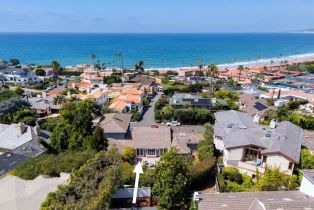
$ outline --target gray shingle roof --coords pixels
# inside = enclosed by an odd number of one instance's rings
[[[117,113],[110,113],[104,115],[105,119],[104,120],[100,122],[100,127],[104,129],[104,133],[126,133],[128,130],[132,115],[131,114]]]
[[[230,193],[208,194],[200,194],[201,199],[198,205],[198,209],[201,210],[248,210],[255,209],[253,210],[263,209],[262,207],[267,210],[299,210],[314,209],[314,198],[306,195],[298,191],[270,191],[268,192],[246,192]]]
[[[33,131],[31,126],[22,126],[24,125],[14,124],[8,125],[4,124],[0,124],[0,148],[11,150],[12,150],[34,139]],[[21,134],[21,126],[23,131]]]
[[[283,122],[279,123],[275,129],[270,129],[269,126],[264,126],[253,122],[253,117],[248,114],[232,110],[228,111],[219,112],[215,113],[216,122],[214,126],[214,134],[223,138],[225,148],[229,148],[238,147],[249,145],[255,145],[264,149],[266,149],[261,152],[265,154],[274,153],[280,153],[284,155],[293,161],[299,164],[301,145],[303,141],[303,130],[299,127],[289,122]]]
[[[129,146],[135,148],[148,148],[152,149],[165,148],[169,148],[171,145],[171,132],[170,128],[166,127],[153,128],[149,127],[134,127],[131,132],[132,140],[119,140],[119,142],[125,146]]]
[[[301,170],[301,171],[305,178],[306,177],[314,186],[314,169],[308,169],[306,170]]]

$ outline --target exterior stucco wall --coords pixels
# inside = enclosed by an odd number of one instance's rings
[[[311,196],[314,197],[314,184],[309,181],[305,176],[303,176],[300,188],[300,192],[302,192],[303,193]]]
[[[270,155],[272,156],[267,156],[267,158],[266,163],[267,167],[279,167],[280,171],[284,172],[290,175],[292,175],[294,165],[290,171],[289,166],[290,161],[285,158],[285,157],[278,155]]]

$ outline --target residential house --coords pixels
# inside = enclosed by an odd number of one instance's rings
[[[9,124],[11,125],[4,124],[0,124],[0,176],[4,175],[4,174],[13,169],[18,165],[29,157],[34,157],[41,154],[46,150],[43,146],[38,143],[37,136],[40,134],[39,127],[34,127],[25,125],[20,123],[21,124]]]
[[[121,92],[117,93],[116,97],[113,101],[113,102],[109,107],[109,108],[122,113],[128,112],[132,110],[136,110],[140,112],[142,112],[143,104],[143,91],[135,89],[126,89]]]
[[[31,105],[31,109],[35,111],[40,117],[47,116],[53,114],[59,113],[60,107],[61,109],[61,104],[54,104],[53,101],[56,96],[58,95],[54,94],[47,96],[47,94],[46,92],[42,92],[42,95],[38,95],[38,97],[27,97],[27,99],[26,99]]]
[[[121,142],[124,146],[129,146],[135,148],[137,157],[145,160],[147,158],[158,158],[171,147],[171,132],[170,128],[166,127],[153,128],[151,127],[134,127],[131,132],[131,138],[133,138],[129,140],[125,140]]]
[[[80,91],[85,91],[89,92],[93,86],[93,84],[88,82],[68,82],[67,85],[68,88],[74,88],[79,90]]]
[[[255,175],[257,168],[262,175],[268,167],[279,167],[280,171],[290,175],[293,173],[295,166],[299,164],[300,159],[301,145],[303,141],[303,130],[299,127],[287,121],[278,123],[274,120],[272,120],[270,126],[259,125],[260,115],[256,115],[253,117],[248,114],[232,110],[230,111],[219,112],[215,113],[216,122],[214,126],[214,140],[215,148],[223,153],[223,161],[225,166],[231,166],[236,167],[243,173],[253,176]]]
[[[70,94],[69,92],[67,98],[69,99],[73,97],[78,99],[81,100],[92,100],[96,104],[101,107],[105,105],[109,102],[108,93],[109,92],[99,89],[97,89],[89,93],[85,94],[81,93],[77,94]]]
[[[305,100],[311,102],[313,102],[314,100],[314,94],[302,92],[303,91],[290,90],[278,91],[280,90],[276,90],[266,93],[260,95],[260,98],[271,99],[278,99],[276,98],[283,99],[292,101],[301,100]]]
[[[308,195],[312,196],[314,199],[314,169],[308,169],[306,170],[301,170],[301,172],[303,175],[300,187],[300,192],[301,192]]]
[[[92,85],[97,84],[104,84],[104,79],[105,73],[106,72],[97,70],[93,67],[88,67],[90,68],[85,69],[83,74],[80,76],[83,82],[86,82],[92,84]]]
[[[313,113],[314,111],[314,101],[310,102],[309,102],[305,104],[301,105],[300,106],[301,111],[302,110],[306,110],[308,112]]]
[[[43,78],[41,77],[36,76],[32,71],[30,71],[26,68],[19,68],[8,66],[3,66],[1,67],[0,68],[0,81],[11,83],[21,84],[38,83],[43,82]]]
[[[160,160],[161,155],[172,147],[177,148],[179,154],[184,155],[193,154],[197,149],[199,141],[202,139],[202,134],[203,128],[195,128],[187,126],[183,126],[174,128],[153,126],[144,126],[140,127],[135,127],[130,130],[129,135],[126,135],[127,138],[123,139],[114,139],[110,138],[108,143],[112,146],[116,146],[121,153],[125,147],[131,147],[136,149],[136,155],[137,159],[146,162],[151,165],[153,165]]]
[[[227,106],[228,105],[225,101],[221,99],[217,99],[213,98],[213,99],[208,98],[204,98],[200,95],[189,93],[175,93],[169,100],[169,105],[173,106],[178,108],[183,107],[187,105],[198,108],[215,109],[216,105],[219,104],[223,106]]]
[[[199,128],[200,127],[183,126],[179,126],[177,127],[173,127],[171,128],[172,132],[172,141],[171,146],[175,147],[179,150],[179,154],[191,154],[195,153],[198,149],[198,147],[199,141],[203,139],[203,131],[204,131],[203,127]]]
[[[132,116],[131,114],[115,113],[109,113],[104,115],[104,118],[99,124],[100,127],[103,128],[105,136],[108,138],[121,139],[126,139],[130,128],[130,123]]]
[[[248,192],[214,193],[200,193],[198,197],[199,201],[197,204],[199,210],[264,210],[310,210],[314,209],[314,197],[312,197],[299,191],[263,191],[259,192]],[[314,190],[312,187],[312,193]]]
[[[122,78],[122,82],[125,83],[140,83],[141,85],[141,89],[145,92],[143,93],[152,94],[158,91],[156,83],[156,79],[147,75],[143,75],[139,73],[126,73]]]

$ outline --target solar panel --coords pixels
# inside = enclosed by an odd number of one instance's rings
[[[254,106],[253,107],[257,109],[259,111],[260,111],[264,110],[268,108],[267,106],[259,102],[256,102]]]

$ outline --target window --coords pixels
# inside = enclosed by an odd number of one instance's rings
[[[137,149],[136,152],[137,150],[136,154],[137,152],[137,156],[144,156],[144,149]]]
[[[146,155],[151,156],[155,156],[156,154],[156,150],[154,149],[148,149],[147,153],[148,151],[148,154]]]
[[[289,170],[292,170],[293,166],[293,163],[291,162],[289,162]]]

